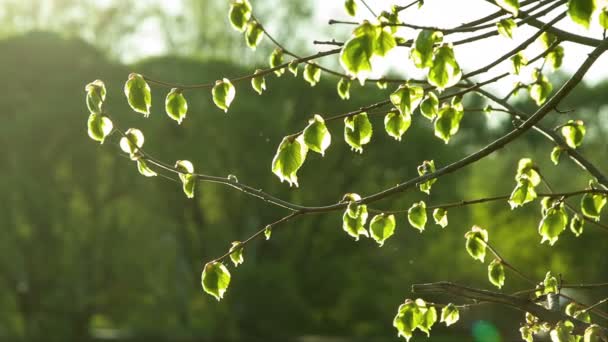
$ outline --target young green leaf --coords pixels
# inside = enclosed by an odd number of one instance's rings
[[[459,320],[459,312],[458,308],[451,303],[449,303],[449,304],[442,308],[441,318],[440,322],[444,322],[447,326],[449,326],[455,323]]]
[[[568,5],[568,13],[571,19],[576,23],[588,29],[589,27],[592,16],[596,8],[596,0],[569,0]]]
[[[360,235],[367,237],[369,237],[368,231],[364,228],[367,221],[368,216],[367,205],[358,205],[353,202],[352,201],[343,215],[343,230],[349,235],[355,238],[355,242],[359,240]]]
[[[544,31],[538,39],[538,41],[543,49],[546,50],[554,43],[557,41],[557,36],[549,32]]]
[[[456,134],[459,130],[459,126],[464,114],[464,112],[452,106],[446,104],[439,110],[438,115],[436,121],[435,119],[434,128],[435,136],[443,140],[447,144],[452,136]]]
[[[602,194],[590,194],[588,193],[583,196],[581,200],[581,210],[583,215],[596,221],[599,221],[601,212],[607,201],[606,196]]]
[[[124,92],[127,98],[129,104],[133,110],[142,114],[146,117],[148,117],[150,113],[151,101],[151,91],[149,86],[141,74],[131,73],[124,87]]]
[[[344,45],[340,54],[340,64],[349,74],[354,76],[359,79],[360,83],[363,83],[372,70],[371,60],[374,50],[374,34],[361,34],[363,35],[351,37]]]
[[[251,13],[252,9],[250,4],[248,0],[238,0],[232,2],[230,7],[229,14],[229,19],[232,26],[237,30],[241,32],[245,31],[245,26],[251,17]]]
[[[513,191],[508,201],[512,209],[522,206],[527,203],[531,202],[537,198],[537,194],[535,190],[534,186],[528,178],[524,176],[519,179],[517,185]]]
[[[272,233],[272,228],[269,224],[268,226],[266,226],[264,230],[264,234],[265,238],[267,241],[270,240]]]
[[[560,68],[563,62],[563,60],[565,53],[564,48],[560,45],[553,49],[547,54],[545,58],[547,62],[551,65],[554,70],[556,70]]]
[[[350,89],[351,83],[350,79],[345,78],[341,78],[338,83],[337,86],[337,90],[339,97],[343,100],[348,100],[350,97]]]
[[[570,229],[570,230],[576,237],[580,236],[583,232],[584,225],[584,221],[582,220],[578,214],[575,214],[571,220],[569,225]]]
[[[427,220],[426,205],[424,201],[422,201],[413,204],[408,210],[408,220],[411,225],[422,233],[425,229],[425,227]]]
[[[521,337],[524,341],[529,342],[533,342],[534,340],[534,333],[532,329],[528,326],[523,326],[519,329],[521,336]]]
[[[305,67],[303,75],[304,76],[304,80],[310,84],[312,88],[313,87],[320,81],[321,74],[321,70],[319,66],[314,63],[308,63]]]
[[[100,80],[95,80],[85,86],[86,98],[86,103],[89,110],[91,114],[98,114],[102,113],[102,107],[105,100],[106,95],[106,91],[105,84]]]
[[[564,138],[568,146],[574,149],[582,145],[583,140],[586,133],[586,129],[584,123],[580,120],[569,120],[568,123],[561,128],[561,134]]]
[[[388,113],[385,117],[384,121],[385,129],[388,135],[396,139],[397,141],[401,141],[401,138],[411,125],[411,117],[409,114],[405,115],[399,114],[396,110]]]
[[[548,271],[543,281],[543,294],[554,294],[558,293],[558,282],[556,277],[552,275],[552,271]]]
[[[563,204],[551,207],[547,210],[539,225],[539,233],[542,237],[541,244],[547,241],[552,247],[558,239],[561,232],[565,229],[568,222],[568,217],[563,207]]]
[[[344,4],[344,8],[347,14],[354,17],[356,15],[357,5],[355,1],[353,0],[345,0]]]
[[[302,135],[301,135],[296,138],[288,136],[283,139],[277,150],[272,162],[272,172],[280,178],[281,182],[287,181],[291,187],[293,185],[298,186],[297,171],[304,163],[308,150]]]
[[[606,341],[607,339],[606,333],[603,328],[602,329],[599,325],[593,324],[592,324],[585,330],[584,335],[584,342],[599,342]]]
[[[518,26],[512,18],[507,18],[502,20],[501,20],[497,23],[497,27],[498,33],[507,38],[512,38],[512,34],[513,30]]]
[[[558,165],[563,149],[559,146],[557,146],[553,148],[551,154],[551,158],[552,162],[556,165]]]
[[[377,88],[383,90],[388,88],[388,84],[387,81],[383,80],[380,80],[376,82],[376,84]]]
[[[297,77],[298,73],[298,69],[299,63],[297,60],[292,60],[288,65],[288,71],[293,74],[294,77]]]
[[[236,268],[237,267],[244,262],[243,251],[243,247],[241,242],[239,241],[234,241],[229,251],[230,253],[230,258]]]
[[[573,317],[584,322],[590,323],[591,322],[591,318],[588,312],[586,311],[585,310],[585,306],[583,306],[579,304],[574,302],[570,302],[566,307],[565,309],[565,313],[569,316]]]
[[[260,69],[257,69],[254,74],[254,76],[251,80],[251,84],[253,89],[260,95],[262,95],[263,91],[266,90],[266,86],[265,77],[262,75],[260,75],[261,71]]]
[[[541,73],[539,69],[535,69],[533,73],[533,77],[536,81],[530,86],[529,91],[531,97],[538,106],[540,106],[545,102],[552,91],[553,87],[548,78]]]
[[[157,173],[152,170],[147,164],[144,159],[140,158],[137,161],[137,165],[139,173],[144,176],[147,177],[152,177],[157,176]]]
[[[435,119],[438,114],[439,110],[439,101],[437,95],[433,92],[429,92],[420,104],[420,110],[421,114],[431,121]]]
[[[385,241],[394,234],[396,223],[394,215],[378,214],[371,219],[370,225],[370,229],[371,237],[382,247]]]
[[[324,120],[321,116],[316,114],[313,118],[309,120],[309,125],[304,129],[303,134],[303,138],[304,142],[309,149],[316,152],[321,154],[323,156],[326,149],[330,146],[331,142],[331,136],[325,124]]]
[[[205,292],[215,297],[218,301],[222,299],[229,285],[231,277],[230,273],[226,267],[220,262],[215,261],[206,264],[203,271],[202,276],[202,286]]]
[[[433,65],[432,61],[433,55],[434,46],[442,42],[443,38],[443,34],[441,32],[428,30],[423,30],[419,32],[414,45],[410,53],[410,57],[414,63],[416,67],[422,69]]]
[[[422,318],[418,327],[419,329],[427,334],[427,337],[430,337],[430,332],[431,328],[437,320],[437,314],[436,310],[434,306],[431,306],[426,309],[422,315]]]
[[[433,212],[433,216],[435,223],[443,228],[444,228],[448,225],[448,221],[447,210],[443,208],[435,208]]]
[[[524,178],[528,179],[532,184],[535,187],[539,185],[541,181],[540,174],[536,170],[536,166],[533,161],[529,158],[523,158],[519,160],[516,174],[515,179],[517,181]]]
[[[107,117],[101,114],[91,113],[89,116],[87,124],[88,130],[88,134],[90,138],[103,144],[106,137],[112,133],[113,129],[113,124],[111,120]]]
[[[515,75],[519,75],[520,71],[523,66],[527,65],[528,61],[522,51],[519,51],[518,53],[514,55],[510,58],[511,64],[511,72]]]
[[[426,174],[435,172],[436,170],[433,160],[425,160],[422,164],[417,167],[417,169],[419,176],[422,176]],[[419,189],[423,192],[430,195],[430,191],[432,186],[437,180],[438,179],[434,178],[419,184]]]
[[[212,90],[212,94],[213,100],[216,106],[221,109],[227,113],[229,107],[235,97],[236,93],[235,89],[229,79],[223,78],[225,79],[216,81],[215,85]]]
[[[461,69],[455,58],[451,44],[443,44],[442,46],[436,49],[433,55],[433,61],[428,73],[428,80],[430,84],[436,86],[439,91],[450,87],[458,83],[462,76]]]
[[[570,321],[559,321],[555,326],[550,332],[551,341],[558,342],[574,342],[576,341],[575,337],[572,333],[574,326]]]
[[[608,7],[603,7],[599,14],[599,22],[602,28],[604,29],[608,29]]]
[[[381,28],[378,31],[377,36],[374,41],[373,54],[382,57],[386,56],[392,49],[396,47],[397,44],[395,39],[391,33]]]
[[[496,4],[506,11],[511,13],[514,17],[518,17],[519,5],[519,0],[495,0]]]
[[[278,67],[284,63],[284,54],[282,49],[278,48],[276,48],[271,54],[269,58],[269,67],[274,68]],[[275,70],[274,71],[275,75],[279,77],[282,76],[285,71],[284,67],[279,69]]]
[[[175,165],[175,167],[179,172],[179,177],[182,182],[182,188],[184,193],[186,194],[187,198],[193,198],[194,194],[196,181],[196,176],[192,173],[194,173],[194,169],[193,165],[190,161],[184,160],[178,160]]]
[[[399,110],[401,114],[406,115],[411,115],[420,103],[424,95],[424,91],[422,87],[416,86],[412,86],[408,84],[403,84],[394,92],[390,96],[391,103]]]
[[[357,152],[362,153],[364,145],[370,143],[373,132],[371,123],[368,118],[367,113],[363,112],[354,116],[345,118],[345,130],[344,132],[345,140],[349,145],[353,151]]]
[[[165,101],[165,107],[167,115],[172,119],[176,121],[179,125],[187,115],[188,106],[186,100],[182,93],[181,89],[173,88],[168,94]]]
[[[139,129],[131,128],[125,132],[125,136],[120,139],[119,145],[123,152],[130,154],[131,159],[136,160],[138,154],[139,148],[143,147],[144,141],[144,137],[142,132]]]
[[[418,327],[422,318],[422,313],[420,309],[416,303],[408,299],[405,303],[400,305],[397,313],[393,321],[393,325],[398,331],[398,337],[404,337],[407,341],[412,337],[412,333],[414,329]]]
[[[262,27],[258,22],[254,21],[250,21],[247,27],[246,34],[245,36],[247,45],[254,51],[263,38],[264,34]]]
[[[477,226],[473,226],[472,229],[465,234],[466,243],[465,245],[466,249],[469,254],[473,259],[481,261],[483,263],[485,258],[486,252],[486,244],[488,240],[488,234],[486,230],[481,228]]]
[[[501,261],[495,258],[488,266],[488,276],[491,283],[500,289],[504,285],[505,277],[505,272],[504,267]]]

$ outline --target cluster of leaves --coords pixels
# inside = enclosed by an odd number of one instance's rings
[[[415,300],[406,299],[404,303],[399,306],[397,313],[393,321],[393,325],[398,331],[398,336],[403,337],[408,341],[412,336],[414,331],[418,329],[430,336],[430,331],[432,327],[436,322],[438,317],[436,307],[419,298]],[[455,305],[450,303],[442,308],[440,321],[449,326],[455,323],[459,320],[459,310]]]

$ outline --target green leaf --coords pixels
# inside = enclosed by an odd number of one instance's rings
[[[295,138],[292,136],[285,137],[279,146],[272,162],[272,170],[274,174],[278,176],[281,182],[287,181],[291,187],[293,185],[298,186],[297,171],[304,163],[308,150],[302,135]]]
[[[386,56],[392,49],[396,47],[396,43],[395,39],[392,34],[383,29],[380,29],[374,42],[373,53],[375,55],[382,57]]]
[[[144,137],[142,132],[138,129],[134,128],[130,128],[125,132],[125,136],[120,139],[119,145],[123,152],[130,154],[131,159],[136,160],[138,156],[139,148],[143,147],[144,141]]]
[[[608,7],[606,7],[602,9],[599,14],[599,22],[602,28],[604,29],[608,29]]]
[[[533,337],[534,337],[532,329],[529,328],[531,327],[525,326],[524,326],[519,329],[522,339],[527,342],[533,342]]]
[[[455,304],[449,303],[449,304],[442,308],[441,318],[440,322],[444,322],[447,326],[449,326],[455,323],[459,320],[459,312],[458,308],[453,305]]]
[[[243,32],[247,23],[251,17],[251,13],[252,9],[250,4],[248,0],[239,0],[231,3],[229,14],[229,19],[232,26],[238,31]]]
[[[435,172],[436,170],[435,165],[433,160],[425,160],[421,165],[417,167],[417,169],[419,176],[422,176],[426,174]],[[419,189],[423,192],[430,195],[430,191],[432,186],[437,180],[437,178],[434,178],[419,184]]]
[[[528,179],[532,184],[532,185],[536,187],[540,184],[541,180],[540,174],[536,170],[536,166],[533,161],[529,158],[523,158],[519,160],[516,174],[515,179],[517,181],[524,178]]]
[[[557,146],[553,148],[551,154],[551,158],[552,162],[556,165],[558,165],[563,149],[559,146]]]
[[[502,263],[499,259],[495,259],[488,265],[488,276],[491,283],[500,289],[504,286],[505,276],[505,272],[504,267]]]
[[[547,240],[552,247],[558,239],[561,232],[565,229],[568,222],[568,217],[563,207],[563,204],[551,207],[547,210],[539,225],[539,233],[542,237],[541,244]]]
[[[473,226],[471,230],[465,234],[466,243],[465,245],[466,249],[469,254],[473,259],[481,261],[483,263],[485,258],[486,252],[486,243],[488,240],[488,234],[486,230],[481,228],[477,226]]]
[[[530,95],[537,105],[540,106],[545,102],[552,91],[553,87],[546,76],[545,76],[536,68],[533,74],[533,78],[535,79],[535,83],[531,85],[529,89]]]
[[[393,321],[393,325],[398,331],[398,337],[404,337],[408,342],[412,335],[413,331],[419,324],[422,319],[422,313],[420,309],[416,303],[408,299],[405,303],[400,305],[397,313]]]
[[[549,333],[551,338],[552,342],[576,342],[574,335],[572,333],[574,326],[570,321],[559,321],[555,326]]]
[[[420,111],[423,116],[432,121],[438,115],[439,109],[439,100],[437,96],[434,92],[429,92],[424,99],[420,104]]]
[[[218,301],[222,299],[229,285],[231,277],[230,273],[226,267],[222,263],[214,261],[206,264],[203,271],[202,276],[202,285],[205,292],[215,297]]]
[[[505,18],[507,19],[500,20],[497,24],[497,29],[499,34],[511,39],[513,30],[518,26],[512,18]]]
[[[570,229],[570,230],[576,237],[580,236],[583,232],[584,225],[584,221],[582,220],[578,214],[575,214],[571,220],[569,225]]]
[[[443,228],[444,228],[448,225],[448,221],[447,210],[443,208],[435,208],[433,212],[433,216],[435,223]]]
[[[264,234],[265,238],[267,241],[270,240],[272,233],[272,228],[269,224],[268,226],[266,226],[264,230]]]
[[[139,173],[144,176],[147,177],[152,177],[157,176],[157,173],[150,169],[144,159],[140,158],[137,161],[137,165]]]
[[[538,39],[541,45],[544,50],[548,49],[551,45],[557,41],[557,37],[554,34],[544,31]]]
[[[435,307],[431,306],[423,313],[421,321],[418,327],[419,329],[427,334],[427,337],[429,337],[431,328],[437,320],[437,313]]]
[[[356,14],[357,9],[357,5],[355,1],[353,0],[345,0],[344,5],[345,10],[347,14],[354,17]]]
[[[266,84],[264,75],[259,74],[263,71],[259,69],[257,69],[254,74],[254,76],[251,80],[251,85],[254,90],[260,95],[262,95],[263,91],[266,90]]]
[[[270,68],[274,68],[278,67],[284,63],[284,54],[282,49],[278,48],[276,48],[271,54],[269,58],[269,64]],[[282,76],[285,71],[284,67],[279,69],[275,70],[274,71],[275,75],[279,77]]]
[[[107,117],[101,114],[92,113],[89,116],[87,124],[88,130],[88,134],[90,138],[103,144],[105,138],[111,134],[113,130],[113,124],[111,120]]]
[[[428,30],[423,30],[419,32],[414,45],[411,50],[410,57],[414,63],[416,67],[421,69],[433,66],[433,60],[432,62],[434,46],[442,42],[443,40],[443,35],[441,32]]]
[[[543,281],[543,294],[554,294],[558,293],[558,282],[556,277],[552,275],[551,271],[548,271]]]
[[[444,106],[440,109],[434,124],[435,131],[435,135],[443,140],[447,144],[452,136],[458,132],[460,123],[463,117],[464,112],[450,105],[444,104]]]
[[[422,201],[413,204],[408,211],[408,220],[411,225],[422,233],[425,229],[425,227],[427,220],[426,205],[424,201]]]
[[[184,160],[178,160],[175,165],[175,167],[179,172],[179,177],[182,182],[182,188],[184,193],[186,194],[187,198],[193,198],[194,194],[196,181],[196,176],[192,173],[194,173],[194,169],[193,165],[190,161]]]
[[[145,117],[148,117],[150,113],[151,101],[151,91],[149,86],[141,74],[131,73],[124,87],[124,92],[127,98],[129,104],[134,111],[144,114]]]
[[[606,334],[604,330],[599,326],[595,324],[593,324],[586,329],[584,333],[584,342],[599,342],[606,341]]]
[[[345,78],[341,78],[338,83],[337,86],[337,90],[339,97],[343,100],[348,100],[350,97],[350,89],[351,83],[350,79]]]
[[[363,112],[354,116],[345,118],[345,130],[344,132],[345,140],[349,145],[353,151],[362,153],[364,145],[370,143],[373,132],[371,123],[368,118],[367,113]]]
[[[409,114],[405,115],[400,114],[397,112],[393,111],[388,113],[385,117],[384,121],[385,129],[389,136],[393,137],[398,141],[400,141],[403,134],[407,131],[411,124],[411,117]]]
[[[591,18],[596,8],[596,0],[569,0],[568,5],[568,13],[571,19],[576,23],[588,29],[590,24]]]
[[[591,322],[591,318],[588,312],[586,311],[585,310],[585,306],[583,306],[579,304],[574,302],[570,302],[566,307],[565,309],[565,313],[569,316],[573,317],[584,322],[589,323]]]
[[[370,237],[365,227],[367,220],[368,216],[367,205],[359,205],[352,201],[347,208],[343,216],[343,230],[349,235],[355,238],[355,242],[359,240],[360,234],[366,237]],[[360,199],[357,194],[353,194],[357,196],[356,200]]]
[[[568,123],[561,128],[561,134],[564,138],[568,146],[574,149],[582,145],[583,139],[586,133],[586,129],[584,123],[580,120],[569,120]]]
[[[314,115],[314,117],[309,120],[309,125],[304,129],[303,134],[303,138],[304,142],[309,149],[316,152],[321,154],[323,156],[326,149],[330,146],[331,142],[331,136],[326,126],[323,118],[319,115]]]
[[[588,193],[583,196],[581,200],[581,210],[583,215],[596,221],[599,221],[601,212],[607,201],[606,196],[602,194],[592,194]]]
[[[230,253],[230,258],[236,268],[237,267],[244,262],[243,251],[243,247],[241,242],[239,241],[234,241],[229,251]]]
[[[520,72],[522,67],[527,65],[528,61],[522,51],[519,51],[518,53],[514,55],[510,58],[511,64],[511,72],[515,75],[519,75]]]
[[[416,86],[411,86],[407,83],[402,85],[394,92],[390,96],[391,103],[399,110],[401,114],[406,115],[411,115],[420,103],[424,95],[424,91],[422,87]]]
[[[537,194],[535,190],[534,186],[530,180],[525,177],[521,177],[518,181],[517,185],[513,191],[508,201],[512,209],[522,206],[527,203],[531,202],[537,198]]]
[[[168,94],[165,101],[165,107],[167,115],[172,119],[176,121],[179,125],[187,115],[188,106],[186,100],[182,93],[182,90],[177,88],[173,88]]]
[[[372,35],[368,34],[363,34],[363,35],[352,37],[344,44],[340,54],[340,64],[350,75],[357,77],[362,84],[372,70],[371,59],[373,55],[374,39]]]
[[[371,237],[382,247],[385,241],[394,234],[396,223],[394,215],[379,214],[373,217],[370,223],[370,229]]]
[[[288,65],[288,69],[290,73],[292,73],[294,77],[297,77],[298,71],[299,62],[296,60],[292,60]]]
[[[251,21],[247,26],[246,37],[246,42],[249,47],[254,51],[263,38],[264,34],[262,27],[259,23],[255,21]]]
[[[559,46],[555,47],[552,51],[547,54],[545,58],[547,62],[551,65],[554,70],[556,70],[560,68],[563,62],[564,54],[565,54],[564,49],[560,44]]]
[[[102,107],[105,100],[106,95],[106,91],[105,84],[100,80],[95,80],[85,86],[86,98],[86,103],[89,110],[91,114],[99,114],[103,111]]]
[[[377,85],[378,89],[382,89],[383,90],[388,88],[388,84],[387,81],[383,80],[380,80],[376,82],[376,87]]]
[[[321,70],[319,66],[314,63],[308,63],[305,67],[303,77],[304,75],[304,80],[307,81],[313,88],[320,80],[321,74]]]
[[[223,78],[225,79],[216,81],[215,85],[212,90],[213,101],[217,107],[223,110],[227,113],[229,107],[235,97],[236,92],[234,87],[229,79]]]
[[[460,67],[456,61],[452,47],[450,44],[444,44],[434,51],[432,65],[429,70],[428,77],[429,84],[436,86],[439,91],[450,87],[458,83],[462,77],[462,73]]]
[[[496,4],[506,11],[511,13],[514,17],[518,17],[519,5],[519,0],[495,0]]]

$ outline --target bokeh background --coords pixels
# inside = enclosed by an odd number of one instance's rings
[[[196,83],[243,75],[263,66],[272,47],[267,39],[255,53],[247,48],[241,36],[228,27],[228,1],[186,0],[173,2],[122,0],[0,0],[0,246],[0,341],[398,341],[391,321],[399,304],[410,295],[410,284],[446,280],[491,290],[486,266],[472,260],[465,251],[463,235],[474,223],[489,230],[491,241],[506,259],[540,281],[548,269],[569,281],[598,282],[607,281],[606,232],[588,225],[579,239],[566,231],[555,246],[540,245],[536,228],[541,215],[538,203],[512,212],[501,202],[449,210],[449,227],[442,229],[432,224],[420,235],[400,214],[396,234],[381,249],[371,240],[354,241],[341,230],[341,213],[304,217],[274,230],[271,241],[255,240],[245,251],[245,263],[237,269],[229,266],[234,277],[225,299],[220,304],[201,290],[200,273],[205,262],[225,252],[232,241],[244,239],[285,212],[234,190],[214,184],[201,184],[193,201],[185,198],[180,185],[162,178],[145,179],[119,149],[115,138],[100,146],[87,138],[84,84],[100,77],[107,84],[107,107],[120,127],[140,127],[146,136],[146,149],[167,162],[189,158],[200,172],[217,176],[236,175],[239,180],[291,201],[311,205],[337,202],[345,192],[368,194],[415,176],[417,165],[430,158],[440,167],[476,150],[513,127],[501,113],[467,112],[458,135],[448,146],[433,136],[431,125],[417,116],[402,142],[396,142],[383,132],[382,118],[374,119],[374,139],[362,155],[352,153],[342,140],[342,124],[332,124],[333,145],[324,158],[312,153],[299,173],[301,188],[290,189],[270,172],[271,159],[282,137],[302,128],[313,113],[337,114],[385,97],[392,91],[353,85],[350,102],[340,100],[335,90],[337,79],[324,74],[321,83],[312,89],[299,76],[267,77],[268,91],[260,97],[246,84],[237,84],[237,97],[227,116],[213,105],[209,91],[188,91],[189,116],[179,127],[165,115],[162,103],[168,89],[153,87],[152,115],[146,120],[129,109],[121,89],[130,71],[168,81]],[[434,204],[510,193],[517,162],[522,157],[532,157],[547,176],[562,191],[584,188],[589,178],[572,162],[565,160],[555,168],[548,157],[553,146],[532,132],[486,159],[436,182],[430,197],[415,190],[376,204],[380,208],[405,209],[419,199]],[[555,125],[574,115],[587,123],[588,132],[582,152],[604,170],[608,168],[606,138],[608,131],[607,83],[597,80],[592,85],[582,84],[560,107],[577,110],[572,114],[551,116]],[[461,312],[461,320],[449,329],[435,326],[430,341],[516,341],[523,313],[489,305]],[[313,51],[310,23],[319,11],[313,2],[256,0],[256,14],[276,32],[277,38],[303,54]],[[527,285],[509,273],[504,291],[514,293]],[[587,304],[604,295],[596,292],[569,293]],[[534,110],[524,93],[517,98],[520,109]],[[485,105],[472,97],[466,99],[468,107],[481,108]],[[436,301],[463,301],[451,298],[429,298]],[[568,76],[558,73],[552,80],[558,82]]]

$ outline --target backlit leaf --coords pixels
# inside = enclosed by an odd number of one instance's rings
[[[216,81],[215,85],[212,90],[213,100],[217,107],[227,112],[230,105],[234,99],[236,94],[235,88],[232,84],[229,79],[223,78],[225,79]]]
[[[303,75],[306,82],[307,81],[311,86],[315,86],[320,80],[321,74],[321,70],[318,65],[317,65],[313,63],[308,63],[305,67]]]
[[[237,267],[244,262],[243,251],[243,247],[241,242],[239,241],[234,241],[229,251],[230,253],[230,258],[236,268]]]
[[[443,228],[444,228],[448,225],[448,221],[447,210],[443,208],[435,208],[433,212],[433,216],[435,223]]]
[[[410,57],[414,63],[416,67],[421,69],[432,66],[433,52],[435,45],[441,43],[443,39],[443,34],[437,31],[423,30],[418,33],[415,43],[410,52]]]
[[[569,120],[568,123],[561,128],[561,134],[564,138],[568,146],[574,149],[582,145],[583,140],[586,133],[586,129],[584,123],[580,120]]]
[[[504,267],[501,261],[495,258],[488,266],[488,276],[491,283],[500,289],[504,285],[505,277],[505,272]]]
[[[331,142],[331,136],[326,126],[323,118],[319,115],[314,115],[314,117],[309,120],[309,124],[304,130],[303,134],[303,138],[304,142],[309,149],[318,153],[324,155],[326,149],[330,146]]]
[[[519,0],[495,0],[496,4],[506,11],[511,13],[512,15],[516,17],[518,16],[519,6]]]
[[[422,201],[413,204],[408,211],[408,220],[411,225],[422,233],[424,231],[427,220],[426,205],[424,201]]]
[[[168,93],[165,102],[165,107],[167,115],[172,119],[176,121],[179,125],[186,116],[188,108],[187,102],[180,89],[174,88]]]
[[[429,70],[428,77],[429,84],[436,86],[439,91],[450,87],[458,83],[462,76],[461,69],[455,58],[451,44],[443,44],[442,46],[436,49],[433,55],[432,65]]]
[[[103,81],[99,80],[95,80],[85,86],[86,98],[86,103],[89,110],[91,114],[98,114],[102,113],[102,107],[105,100],[106,94],[106,89]]]
[[[113,124],[111,120],[107,117],[101,114],[91,113],[89,116],[87,124],[88,134],[90,138],[103,144],[105,139],[113,130]]]
[[[151,101],[151,91],[149,86],[141,74],[131,73],[124,87],[124,92],[127,98],[129,104],[134,111],[144,114],[145,117],[148,117],[150,113]]]
[[[337,86],[337,90],[339,97],[343,100],[348,100],[350,97],[350,89],[351,83],[350,79],[345,78],[341,78],[338,83]]]
[[[569,0],[568,5],[568,13],[571,19],[576,23],[586,28],[589,28],[590,23],[593,13],[596,8],[596,0]]]
[[[581,200],[581,210],[584,216],[596,220],[594,221],[599,221],[601,212],[607,201],[606,196],[602,194],[585,194]]]
[[[202,274],[201,280],[204,291],[214,297],[218,300],[222,299],[229,285],[231,277],[230,273],[226,267],[222,263],[218,262],[210,262],[205,265],[204,270]]]
[[[251,13],[252,9],[250,4],[248,0],[238,0],[232,2],[230,7],[229,14],[229,19],[232,26],[238,31],[243,32],[247,23],[251,17]]]
[[[370,223],[370,229],[371,237],[382,247],[385,241],[394,234],[396,223],[394,215],[380,214],[373,217]]]
[[[260,75],[261,71],[260,69],[257,69],[254,74],[254,76],[251,80],[251,84],[253,89],[260,95],[266,90],[266,84],[264,75]]]
[[[459,312],[458,308],[454,306],[455,305],[451,303],[447,305],[442,309],[441,318],[440,322],[444,322],[447,326],[449,326],[455,323],[459,320]]]
[[[345,130],[344,132],[345,140],[349,145],[353,151],[362,153],[364,145],[370,143],[373,131],[371,123],[368,118],[367,113],[364,112],[351,117],[347,117],[344,121],[345,125]]]
[[[400,114],[397,112],[393,111],[388,113],[385,117],[384,121],[385,129],[389,136],[394,137],[397,141],[401,141],[401,137],[407,130],[411,124],[411,117],[409,114],[405,115]]]
[[[147,164],[145,160],[141,158],[140,157],[137,161],[137,165],[139,173],[144,176],[147,177],[152,177],[157,176],[157,173],[152,170]]]
[[[255,50],[263,38],[264,34],[262,27],[259,23],[255,21],[251,21],[247,26],[246,34],[245,35],[247,44],[251,49]]]
[[[472,229],[465,234],[466,243],[465,246],[467,251],[472,258],[479,261],[484,262],[485,257],[486,253],[486,243],[488,240],[488,234],[486,230],[481,228],[477,226],[473,226]]]
[[[272,170],[274,174],[278,176],[281,182],[286,181],[288,182],[290,186],[298,186],[297,172],[304,162],[305,161],[308,150],[302,135],[301,135],[296,138],[288,136],[283,139],[277,150],[272,162]]]
[[[566,226],[568,222],[568,217],[563,207],[563,204],[554,206],[547,210],[539,225],[539,233],[542,237],[541,243],[547,241],[551,246],[554,245],[562,231],[565,230]]]

